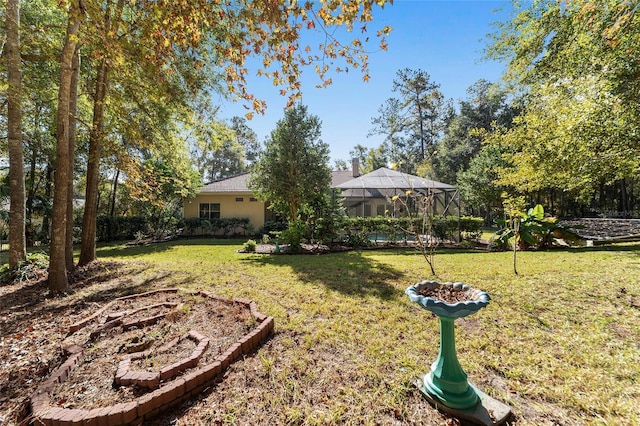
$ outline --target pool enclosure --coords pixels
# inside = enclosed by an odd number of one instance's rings
[[[416,204],[422,197],[433,196],[433,214],[444,216],[460,216],[460,195],[458,189],[451,185],[397,171],[383,167],[364,175],[359,176],[335,186],[342,190],[342,194],[345,199],[344,205],[349,217],[368,217],[385,216],[398,217],[407,215],[406,209],[418,210]],[[410,191],[411,196],[407,196],[407,191]],[[393,200],[396,195],[399,199]]]

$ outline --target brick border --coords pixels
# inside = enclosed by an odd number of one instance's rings
[[[252,316],[259,322],[258,326],[229,347],[226,352],[216,358],[212,363],[205,365],[129,402],[93,409],[70,409],[57,407],[50,405],[49,393],[55,384],[64,382],[70,373],[82,360],[83,348],[74,344],[64,349],[70,355],[65,362],[51,374],[49,378],[38,387],[31,399],[32,412],[37,425],[56,426],[115,426],[131,424],[139,424],[184,401],[196,396],[216,381],[232,363],[259,348],[272,332],[274,327],[274,319],[259,312],[254,301],[242,298],[230,299],[218,297],[207,291],[194,291],[182,290],[188,293],[202,296],[226,303],[242,304],[249,308]],[[209,340],[201,334],[194,330],[161,347],[167,349],[173,344],[177,344],[180,339],[189,338],[198,342],[197,347],[188,359],[167,367],[159,372],[133,372],[129,367],[134,356],[142,357],[145,352],[134,353],[121,361],[116,372],[116,380],[120,377],[121,384],[135,383],[150,388],[157,387],[163,371],[170,366],[168,378],[174,377],[177,373],[196,366],[200,357],[206,350]],[[96,319],[117,301],[147,296],[154,293],[163,292],[176,293],[179,289],[158,290],[119,298],[109,303],[89,317],[69,327],[69,335]],[[115,325],[121,318],[113,318],[109,323]]]

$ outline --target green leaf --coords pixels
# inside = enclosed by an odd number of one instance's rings
[[[536,206],[529,210],[529,215],[534,217],[535,219],[539,221],[543,219],[544,217],[544,209],[542,205],[541,204],[537,204]]]

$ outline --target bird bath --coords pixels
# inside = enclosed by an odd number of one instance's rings
[[[509,407],[495,400],[476,388],[467,381],[467,375],[461,367],[456,354],[454,327],[455,320],[475,313],[488,305],[490,298],[487,293],[461,283],[441,283],[434,281],[424,281],[407,288],[405,292],[414,303],[438,316],[440,323],[440,347],[438,356],[430,370],[420,382],[418,386],[425,397],[439,409],[452,414],[480,424],[493,425],[503,423],[511,413]]]

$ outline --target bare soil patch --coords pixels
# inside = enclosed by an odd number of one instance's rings
[[[180,337],[194,330],[207,337],[209,343],[199,360],[199,365],[209,364],[257,325],[247,305],[230,303],[189,293],[172,293],[162,292],[116,302],[104,311],[100,311],[108,302],[130,293],[139,293],[154,287],[130,282],[128,272],[141,266],[99,262],[79,270],[71,277],[73,292],[64,298],[47,299],[46,280],[26,281],[0,287],[0,425],[29,423],[29,399],[37,387],[67,358],[63,349],[73,344],[84,347],[83,359],[64,382],[56,385],[50,393],[50,404],[63,408],[91,409],[129,401],[151,390],[136,386],[116,386],[114,376],[120,361],[129,354],[143,351],[148,355],[132,362],[132,369],[139,371],[155,371],[189,357],[197,346],[194,340]],[[96,314],[94,319],[71,334],[68,327]],[[126,325],[138,321],[137,327]],[[146,318],[157,318],[147,324]],[[190,372],[188,367],[180,375]],[[112,322],[120,325],[109,326]]]
[[[83,361],[70,375],[67,380],[56,385],[51,393],[53,403],[62,408],[92,409],[127,402],[150,390],[134,386],[114,386],[114,375],[118,368],[118,363],[130,354],[144,352],[145,356],[132,361],[131,366],[133,371],[156,371],[189,358],[196,348],[196,342],[183,336],[194,330],[209,338],[210,344],[199,360],[200,365],[208,364],[251,330],[256,322],[247,306],[228,303],[194,294],[158,292],[116,302],[91,322],[63,340],[61,346],[78,345],[86,349]],[[180,372],[185,373],[191,370],[187,368]]]

